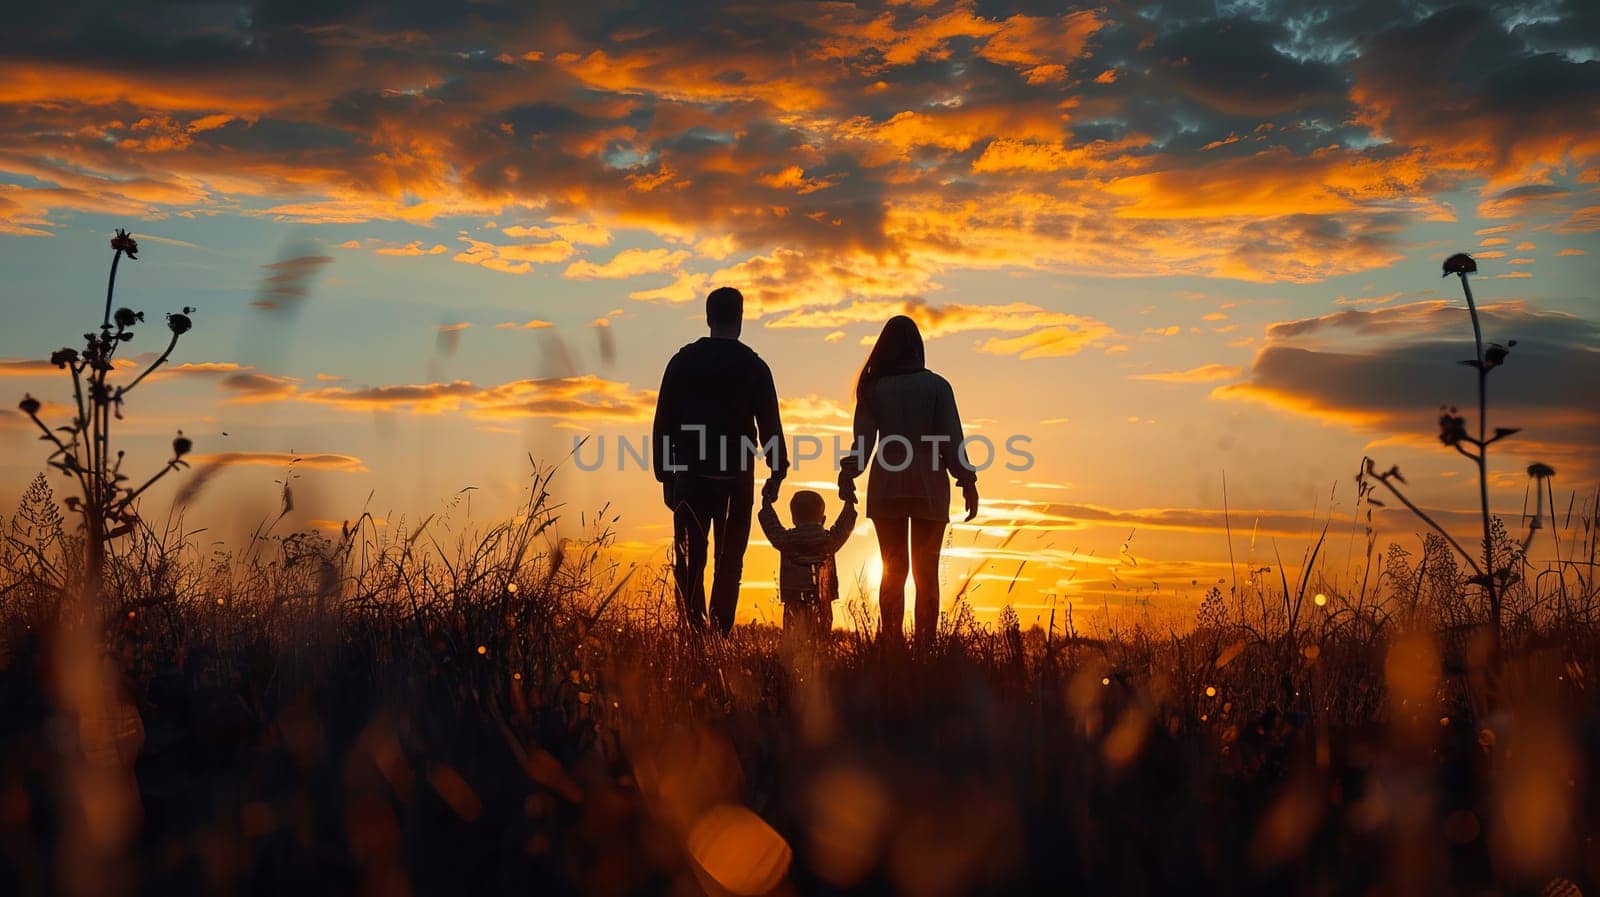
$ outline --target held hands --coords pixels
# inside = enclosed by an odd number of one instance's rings
[[[840,472],[838,480],[838,491],[840,502],[854,505],[857,501],[857,494],[854,480],[848,469]]]
[[[979,509],[979,496],[975,482],[969,482],[962,487],[965,508],[967,512],[966,521],[970,522],[976,517]]]
[[[763,486],[761,492],[761,500],[763,505],[770,505],[774,503],[778,496],[782,480],[776,477],[769,477]]]

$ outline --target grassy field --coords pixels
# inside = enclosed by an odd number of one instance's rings
[[[990,627],[955,609],[928,656],[885,653],[866,630],[838,631],[825,646],[788,645],[771,627],[740,627],[730,639],[697,640],[676,628],[660,571],[621,569],[608,559],[606,517],[585,516],[585,538],[551,541],[560,516],[541,475],[522,515],[487,533],[456,535],[437,521],[392,534],[358,520],[338,539],[263,531],[234,554],[203,554],[178,534],[139,527],[112,550],[101,606],[85,606],[70,572],[83,552],[41,479],[6,526],[0,611],[0,893],[724,894],[1593,893],[1600,879],[1600,787],[1590,773],[1600,750],[1600,598],[1584,566],[1507,588],[1503,655],[1496,658],[1478,593],[1438,540],[1376,556],[1368,582],[1350,591],[1276,571],[1212,592],[1188,629],[1135,625],[1089,639],[1063,621],[1024,630],[1009,611]],[[1564,524],[1573,559],[1594,561],[1593,507]]]

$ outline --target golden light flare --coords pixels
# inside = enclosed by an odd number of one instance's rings
[[[741,806],[723,803],[711,807],[696,820],[688,834],[688,849],[698,868],[713,886],[711,893],[753,897],[770,893],[784,881],[793,856],[792,850],[783,837],[757,815]]]
[[[846,766],[830,768],[817,777],[810,789],[810,820],[809,833],[812,862],[817,874],[830,883],[840,887],[852,887],[864,880],[878,860],[892,808],[888,794],[874,776],[862,769]]]

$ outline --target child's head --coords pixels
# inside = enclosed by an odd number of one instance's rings
[[[792,497],[790,503],[790,512],[795,525],[816,523],[820,524],[824,522],[826,509],[822,496],[814,491],[803,490],[795,493]]]

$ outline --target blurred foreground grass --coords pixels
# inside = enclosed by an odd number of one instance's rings
[[[885,654],[866,630],[841,632],[816,650],[785,643],[772,627],[741,626],[729,640],[696,640],[677,629],[660,572],[620,570],[608,561],[604,514],[577,541],[551,539],[560,511],[539,477],[523,514],[486,534],[455,538],[430,523],[387,535],[360,519],[340,537],[260,535],[238,553],[202,555],[178,534],[141,530],[109,560],[106,607],[86,609],[70,601],[72,544],[40,483],[8,526],[0,585],[0,893],[634,894],[889,893],[916,895],[1082,893],[1442,894],[1593,893],[1600,878],[1595,760],[1600,754],[1600,620],[1592,578],[1563,574],[1509,595],[1504,661],[1496,670],[1477,598],[1443,545],[1391,549],[1355,595],[1318,582],[1313,612],[1258,580],[1208,597],[1192,630],[1134,626],[1101,639],[1019,627],[1012,612],[991,628],[953,612],[930,655]],[[1594,546],[1591,521],[1568,544]]]

